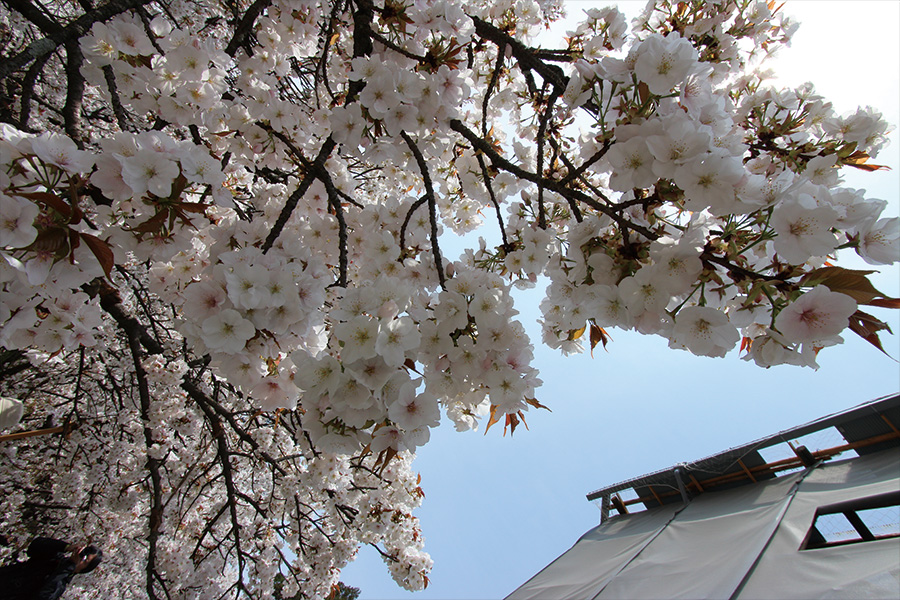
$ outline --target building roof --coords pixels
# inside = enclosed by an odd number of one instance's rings
[[[587,494],[588,500],[601,502],[601,521],[606,520],[612,507],[621,514],[673,503],[683,503],[693,497],[711,490],[718,491],[766,480],[801,469],[817,461],[826,461],[841,454],[864,455],[900,445],[900,393],[877,399],[860,405],[690,463],[681,463],[668,468],[608,486]]]
[[[707,598],[773,600],[900,598],[900,395],[896,393],[691,463],[677,465],[592,492],[587,498],[603,502],[602,522],[589,530],[568,550],[509,595],[506,600]],[[609,517],[610,507],[621,514]]]

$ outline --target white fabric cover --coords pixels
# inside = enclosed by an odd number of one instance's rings
[[[573,547],[514,592],[507,600],[542,600],[688,598],[802,599],[825,598],[900,598],[900,538],[811,550],[799,551],[818,507],[898,490],[900,486],[900,448],[867,456],[824,464],[815,469],[725,491],[703,493],[686,506],[668,505],[639,513],[617,516],[586,533]]]
[[[0,397],[0,431],[11,428],[18,424],[23,415],[24,407],[23,403],[16,399],[4,397]]]
[[[900,450],[886,450],[873,455],[827,464],[813,471],[801,484],[799,490],[774,538],[738,596],[747,599],[803,599],[820,598],[856,600],[862,598],[900,598],[900,538],[798,551],[815,517],[816,508],[844,501],[869,497],[900,490]]]
[[[536,600],[564,598],[593,598],[612,577],[647,544],[664,529],[680,506],[667,505],[654,510],[635,514],[626,519],[616,519],[594,528],[582,536],[570,550],[559,557],[511,595],[507,600]],[[599,560],[600,555],[606,560]]]

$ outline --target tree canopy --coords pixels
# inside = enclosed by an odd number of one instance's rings
[[[3,0],[0,16],[0,422],[0,531],[21,545],[37,533],[91,540],[105,551],[105,564],[80,591],[83,598],[263,597],[288,597],[328,597],[362,543],[377,548],[398,584],[413,591],[427,586],[431,565],[414,512],[424,496],[411,460],[444,416],[459,430],[516,430],[529,410],[543,409],[532,345],[516,315],[514,288],[547,286],[541,307],[542,342],[567,354],[607,345],[612,327],[665,337],[672,349],[718,358],[735,350],[762,367],[784,364],[815,368],[818,352],[856,333],[880,350],[879,333],[888,327],[870,312],[900,306],[873,287],[865,272],[838,266],[836,252],[851,249],[873,266],[900,259],[900,219],[881,216],[887,203],[841,185],[842,168],[872,171],[889,127],[872,107],[841,116],[811,87],[774,89],[760,66],[797,28],[773,1],[654,1],[630,24],[616,8],[590,8],[580,25],[552,47],[539,47],[534,37],[564,10],[559,0],[253,0]],[[469,246],[459,257],[444,252],[453,233]]]

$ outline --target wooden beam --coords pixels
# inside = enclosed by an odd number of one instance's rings
[[[701,494],[704,490],[704,489],[700,483],[693,474],[694,473],[689,473],[692,482]]]
[[[789,444],[792,449],[797,456],[806,467],[812,467],[816,463],[816,459],[814,457],[806,447],[802,445],[795,447]]]
[[[5,441],[10,441],[24,438],[65,432],[67,428],[66,426],[58,426],[52,428],[28,431],[4,435],[0,435],[0,442]]]
[[[626,506],[619,495],[617,493],[611,497],[611,502],[614,508],[621,514],[628,514],[629,512]]]
[[[738,463],[749,478],[756,484],[757,480],[752,473],[746,466],[741,459],[738,459]]]
[[[900,435],[900,431],[889,419],[885,414],[880,414],[880,416],[887,424],[896,434]]]

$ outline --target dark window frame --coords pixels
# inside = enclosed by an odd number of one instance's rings
[[[820,507],[816,511],[813,520],[805,537],[799,548],[800,551],[840,546],[895,538],[900,537],[900,533],[895,533],[884,535],[874,535],[868,528],[857,513],[857,511],[900,506],[900,490],[886,493],[837,503]],[[859,537],[855,539],[828,542],[817,528],[816,523],[820,517],[834,514],[843,514],[856,531]]]

